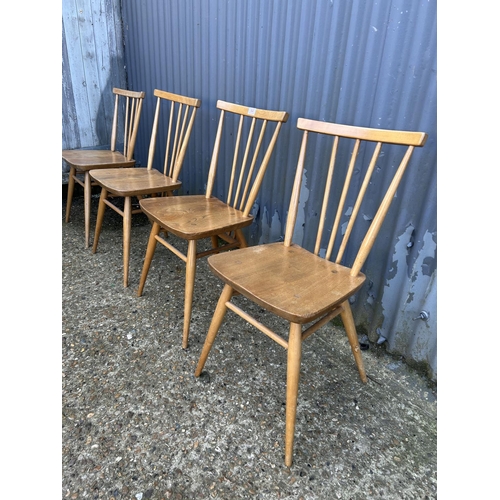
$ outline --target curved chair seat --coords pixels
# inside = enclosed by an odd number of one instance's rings
[[[301,324],[312,322],[343,302],[360,288],[365,280],[364,274],[360,273],[356,276],[350,276],[351,269],[317,256],[297,245],[285,246],[282,242],[264,245],[260,245],[209,257],[208,264],[212,271],[235,290],[264,308],[289,321]]]
[[[118,176],[115,169],[97,169],[90,172],[92,179],[99,185],[105,188],[110,193],[114,195],[123,197],[155,194],[178,189],[182,184],[180,180],[175,181],[171,178],[154,169],[140,168],[127,168],[121,169]]]
[[[203,195],[192,195],[166,198],[152,198],[141,200],[140,205],[144,213],[153,221],[157,223],[163,228],[181,238],[188,240],[195,240],[217,235],[223,232],[228,232],[236,230],[251,224],[254,216],[246,215],[241,211],[227,205],[215,197],[207,198]]]
[[[89,171],[93,169],[104,169],[112,167],[133,167],[135,164],[135,160],[128,160],[121,152],[106,150],[62,150],[62,158],[71,166],[75,166],[80,172]]]

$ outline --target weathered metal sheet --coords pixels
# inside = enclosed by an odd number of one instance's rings
[[[127,76],[130,88],[145,90],[148,97],[158,88],[197,97],[202,100],[182,175],[183,193],[203,193],[215,132],[217,98],[248,105],[289,111],[290,119],[283,129],[254,212],[256,221],[246,234],[251,244],[277,240],[283,235],[295,164],[299,147],[297,117],[303,117],[366,126],[425,131],[430,136],[424,148],[416,151],[378,240],[364,268],[368,278],[366,286],[359,292],[353,307],[357,324],[374,340],[384,338],[389,351],[406,357],[407,361],[424,365],[431,377],[437,379],[436,342],[436,237],[436,2],[425,0],[351,0],[232,0],[123,0],[123,22]],[[146,97],[136,155],[138,161],[145,166],[153,113],[153,100]],[[316,177],[315,170],[305,172],[301,211],[304,221],[315,216],[317,201],[308,197]],[[305,245],[313,245],[306,231],[300,237]]]
[[[299,116],[356,125],[426,131],[430,136],[424,148],[416,152],[375,248],[365,266],[368,282],[360,292],[353,306],[357,322],[372,340],[385,339],[389,351],[403,355],[408,361],[424,365],[431,377],[437,378],[436,336],[436,3],[431,1],[345,1],[255,0],[243,2],[219,0],[145,1],[137,2],[125,0],[123,6],[128,75],[130,83],[150,93],[156,87],[201,98],[202,103],[182,178],[184,193],[200,193],[204,191],[216,120],[215,101],[220,98],[253,106],[287,110],[291,118],[282,131],[273,161],[255,208],[256,221],[247,233],[251,244],[277,240],[283,235],[294,168],[299,146],[295,124]],[[315,182],[315,172],[306,172],[302,205],[304,222],[316,213],[316,203],[308,199],[309,188]],[[149,129],[144,126],[136,158],[145,164]],[[152,122],[152,102],[146,107],[144,125]],[[312,245],[305,233],[302,243]]]
[[[62,9],[62,149],[109,146],[114,103],[113,87],[127,87],[124,61],[120,1],[116,0],[103,2],[99,0],[63,0]],[[70,168],[63,163],[63,183]]]

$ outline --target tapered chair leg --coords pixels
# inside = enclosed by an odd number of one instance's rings
[[[241,229],[237,229],[235,232],[235,237],[236,239],[239,243],[239,247],[242,248],[246,248],[248,245],[246,241],[245,237]]]
[[[285,454],[285,466],[290,467],[292,463],[294,434],[295,430],[296,414],[301,358],[302,337],[301,324],[291,323],[288,343],[287,364],[286,410]]]
[[[124,200],[123,232],[123,257],[124,279],[124,287],[128,287],[129,272],[130,252],[131,225],[132,223],[132,200],[130,196],[126,196]]]
[[[184,307],[184,320],[183,333],[182,348],[185,349],[188,347],[188,343],[189,331],[191,316],[196,268],[196,240],[188,240],[188,246],[186,268],[185,298]]]
[[[89,172],[87,171],[84,176],[84,212],[85,234],[85,248],[89,248],[90,234],[90,223],[91,201],[91,181]]]
[[[341,312],[341,316],[351,348],[359,373],[361,380],[365,383],[367,382],[367,378],[361,353],[356,330],[355,325],[350,306],[349,302],[345,301],[342,305],[343,309],[343,312]]]
[[[107,190],[103,188],[100,195],[97,215],[96,222],[92,252],[95,253],[97,249],[100,234],[104,217],[105,210],[106,206],[105,201],[107,197]]]
[[[70,167],[69,177],[68,182],[67,199],[66,210],[66,215],[65,219],[66,223],[69,222],[72,203],[72,201],[74,190],[75,181],[74,179],[74,175],[76,175],[76,171],[75,167]]]
[[[202,371],[214,341],[224,318],[227,309],[226,304],[231,298],[233,294],[233,290],[230,286],[226,284],[222,292],[216,307],[207,335],[195,372],[195,376],[199,377]]]
[[[151,230],[146,251],[146,253],[142,271],[141,274],[139,286],[137,294],[139,297],[142,295],[145,284],[149,270],[156,247],[157,242],[156,238],[160,231],[160,226],[158,223],[154,222]]]

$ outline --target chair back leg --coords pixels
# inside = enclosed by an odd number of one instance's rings
[[[132,223],[132,200],[131,196],[126,196],[124,199],[123,229],[123,256],[124,278],[124,287],[128,287],[129,274],[130,252],[131,225]]]
[[[227,309],[226,303],[230,300],[233,294],[233,289],[227,284],[226,284],[220,296],[207,334],[199,360],[195,372],[196,377],[200,376],[210,351],[226,313]]]
[[[98,243],[103,221],[106,205],[105,201],[107,197],[107,189],[103,188],[100,195],[97,215],[96,222],[92,252],[95,253],[97,249]]]
[[[248,245],[245,237],[241,229],[239,229],[235,231],[235,237],[239,244],[239,248],[244,248],[248,247]]]
[[[145,258],[141,274],[139,286],[137,293],[138,297],[142,296],[146,280],[156,247],[157,242],[156,237],[159,235],[161,227],[157,222],[153,222],[153,224],[148,241]]]
[[[367,378],[361,353],[354,321],[349,302],[346,301],[342,304],[343,310],[340,315],[350,344],[351,348],[362,382],[367,383]]]
[[[84,178],[84,213],[85,235],[85,248],[89,248],[90,236],[90,223],[91,201],[91,181],[90,174],[86,170]]]

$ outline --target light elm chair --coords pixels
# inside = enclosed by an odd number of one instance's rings
[[[180,188],[182,183],[179,179],[197,111],[201,104],[199,99],[189,97],[155,89],[156,107],[151,135],[147,167],[140,168],[104,169],[91,170],[90,175],[94,182],[101,187],[100,197],[92,251],[96,252],[102,227],[106,206],[110,207],[123,218],[123,281],[124,287],[128,287],[129,277],[130,247],[132,215],[143,212],[140,207],[132,208],[132,199],[142,200],[146,196],[172,196],[174,191]],[[162,172],[153,167],[155,154],[159,149],[163,149],[164,161]],[[165,137],[158,138],[160,116],[166,115]]]
[[[282,125],[288,118],[287,112],[260,109],[218,100],[217,107],[220,111],[205,195],[188,195],[165,198],[153,198],[141,200],[139,205],[153,224],[149,240],[137,295],[142,295],[157,242],[162,244],[186,263],[186,272],[182,347],[187,349],[191,316],[197,259],[216,253],[247,246],[242,229],[252,223],[254,216],[250,213],[259,191]],[[227,189],[224,200],[213,195],[216,174],[225,177]],[[186,255],[160,233],[170,233],[188,242]],[[207,238],[211,240],[211,250],[197,251],[197,241]]]
[[[69,222],[74,190],[75,182],[84,188],[84,214],[85,236],[85,248],[89,247],[90,233],[90,218],[92,186],[96,185],[91,181],[90,170],[97,169],[123,167],[131,167],[135,165],[134,152],[145,92],[125,90],[118,88],[112,88],[115,95],[115,101],[111,135],[110,150],[88,149],[71,149],[62,150],[62,158],[70,165],[65,222]],[[118,132],[120,126],[124,129],[123,152],[117,150],[118,140]]]
[[[421,132],[371,129],[300,118],[296,126],[302,131],[302,138],[283,242],[273,243],[238,249],[223,255],[212,255],[208,260],[210,269],[224,284],[194,375],[200,376],[227,310],[234,312],[287,350],[285,465],[290,466],[292,461],[300,367],[303,341],[338,315],[342,319],[362,383],[367,380],[349,300],[363,285],[365,277],[361,270],[371,250],[414,149],[424,145],[427,135]],[[319,182],[308,186],[310,199],[314,196],[322,201],[314,247],[311,251],[292,241],[298,214],[301,185],[305,170],[306,161],[309,178]],[[288,326],[288,336],[283,337],[254,318],[232,300],[237,294],[283,319]],[[385,188],[378,206],[369,189],[374,182],[377,168],[384,168],[393,173],[392,179]],[[310,150],[311,162],[307,154],[311,136],[322,136],[328,165],[317,164],[319,141]],[[369,200],[371,207],[375,206],[375,215],[370,223],[360,216],[363,200]],[[355,222],[367,226],[364,237],[351,241]],[[402,153],[392,162],[385,161],[394,147],[400,147]],[[348,245],[354,245],[352,262],[342,262]],[[352,153],[337,154],[342,142]],[[352,212],[346,221],[345,214],[352,205]],[[305,226],[317,219],[306,218]]]

